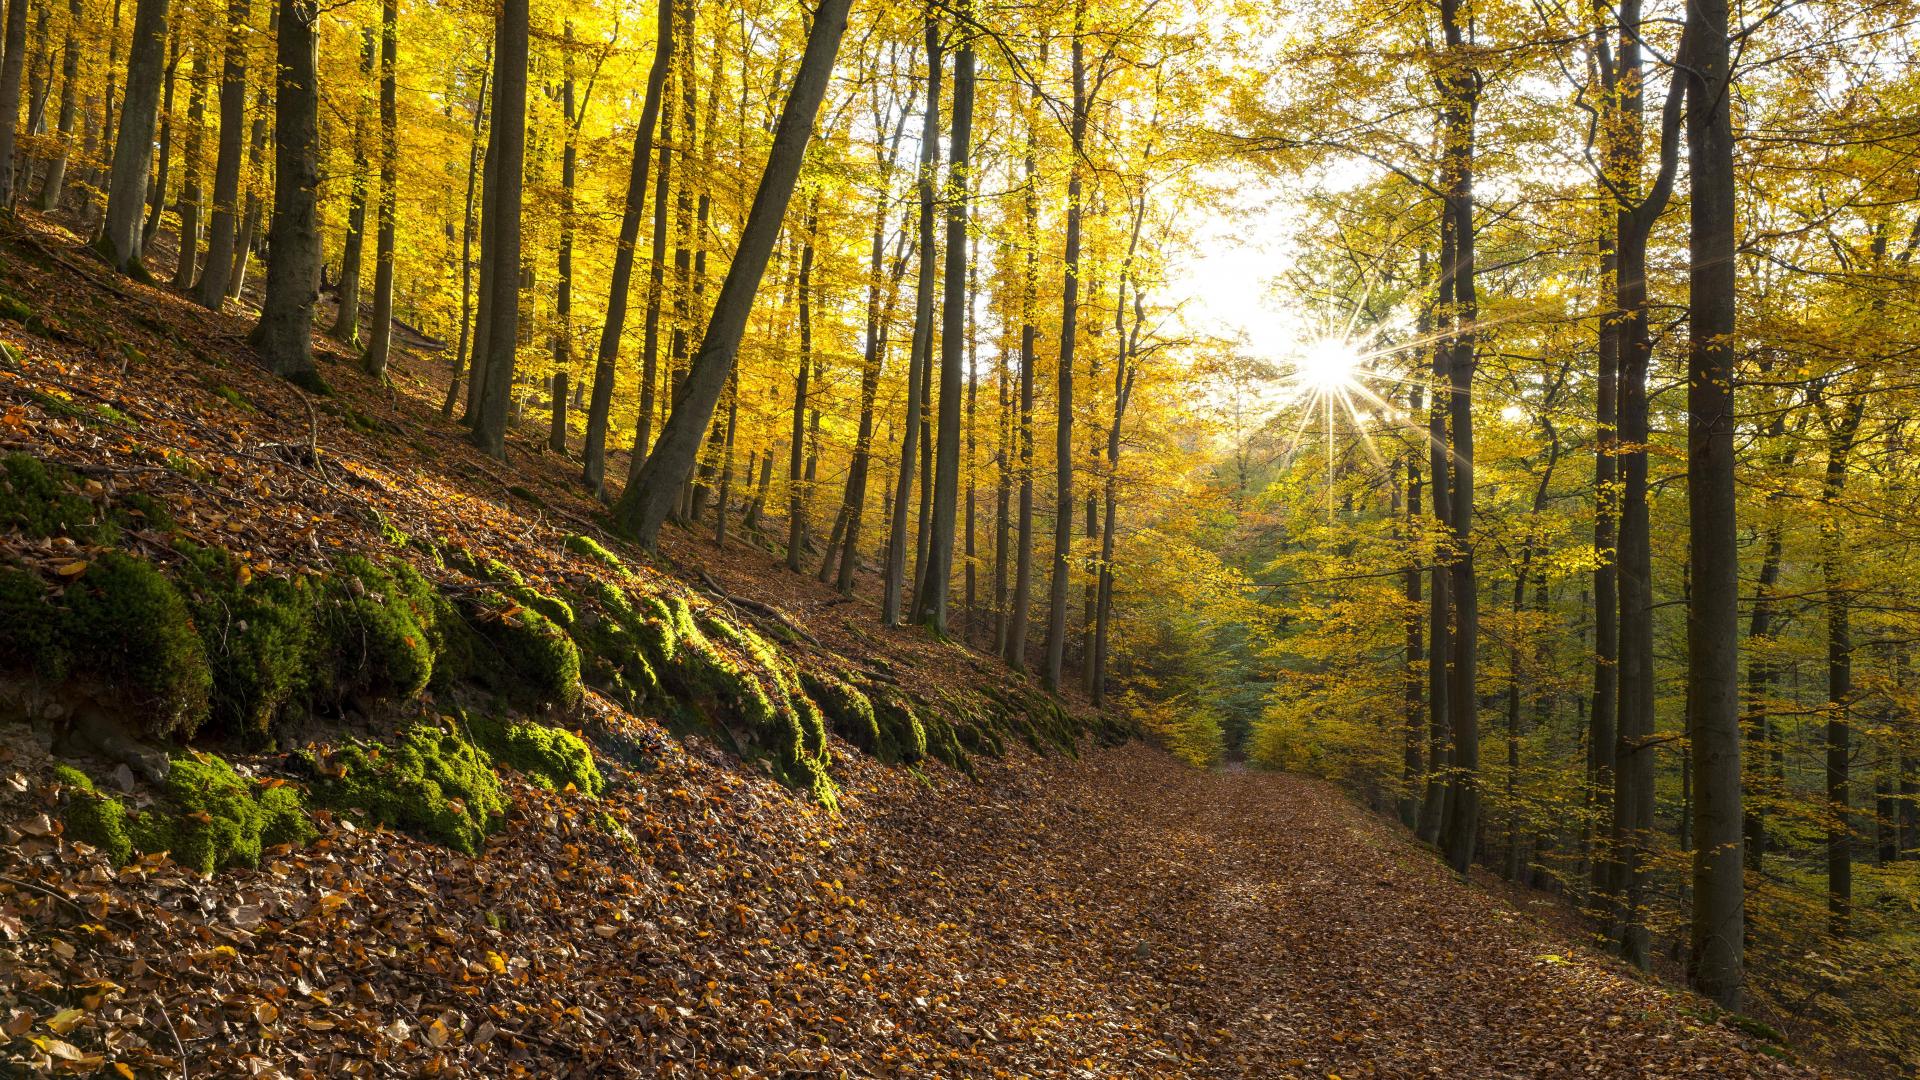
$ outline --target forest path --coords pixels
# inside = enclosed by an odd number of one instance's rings
[[[1007,777],[995,789],[960,798],[975,805],[874,834],[912,840],[899,854],[929,871],[915,897],[890,896],[894,911],[921,909],[932,966],[973,969],[969,995],[1005,1032],[1057,1012],[1065,1024],[1031,1030],[1019,1052],[995,1046],[997,1063],[1044,1075],[1281,1077],[1812,1076],[1815,1071],[1761,1054],[1732,1030],[1710,1024],[1692,1000],[1644,983],[1489,894],[1464,885],[1411,840],[1319,781],[1259,771],[1198,772],[1137,744]]]

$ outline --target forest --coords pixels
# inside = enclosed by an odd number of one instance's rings
[[[11,1068],[257,1074],[281,1036],[215,1049],[220,1002],[94,943],[86,982],[60,929],[91,905],[165,905],[162,863],[210,872],[363,851],[424,882],[444,860],[525,845],[523,891],[615,873],[650,904],[700,877],[701,915],[766,980],[685,998],[703,964],[683,939],[630,945],[687,966],[644,993],[668,1028],[715,1002],[800,1001],[753,935],[800,933],[748,879],[783,872],[768,843],[846,844],[848,868],[914,860],[914,835],[971,852],[910,894],[938,909],[1005,839],[975,824],[1008,784],[1061,813],[1140,824],[1047,833],[1046,889],[1135,857],[1232,888],[1345,857],[1317,831],[1336,819],[1433,864],[1437,881],[1513,900],[1567,937],[1541,961],[1609,973],[1605,1001],[1662,982],[1691,992],[1655,1007],[1714,1075],[1913,1075],[1920,1066],[1920,594],[1920,425],[1919,8],[1894,0],[1419,0],[1070,0],[1058,8],[993,0],[589,0],[0,0],[0,687],[2,820],[0,954],[36,977],[0,977],[0,1050]],[[751,1074],[1066,1075],[1079,1057],[1119,1075],[1409,1075],[1413,1056],[1290,1048],[1229,1022],[1073,1051],[1034,1036],[1083,989],[1034,1004],[1024,1058],[952,1016],[887,1020],[879,1051],[824,1035],[635,1034],[582,956],[628,944],[629,913],[574,925],[552,915],[607,892],[519,894],[515,924],[467,894],[469,959],[504,989],[386,1020],[326,1052],[412,1071],[495,1075],[494,1039],[535,1075],[737,1067]],[[511,948],[539,910],[584,1004],[546,1017]],[[794,796],[775,826],[650,816],[683,795],[758,821],[708,747]],[[1089,910],[1130,934],[1188,900],[1142,869]],[[1219,854],[1136,850],[1181,822],[1114,795],[1132,774],[1214,831]],[[279,1020],[268,951],[244,943],[230,975]],[[346,920],[325,902],[317,869],[267,911]],[[1594,1067],[1605,1075],[1673,1075],[1638,1043]],[[955,1007],[904,965],[890,1002]],[[1281,850],[1260,847],[1223,805],[1272,816]],[[1555,1075],[1553,1055],[1501,1058],[1482,1074]],[[354,821],[440,845],[427,854],[359,836]],[[172,951],[195,934],[164,920],[144,948]],[[1146,937],[1115,955],[1157,962]],[[130,984],[160,1003],[114,1006]]]

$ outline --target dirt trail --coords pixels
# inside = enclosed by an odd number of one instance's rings
[[[1021,986],[1000,1008],[1010,1026],[1056,1012],[1072,1022],[994,1057],[1021,1074],[1260,1077],[1813,1076],[1814,1070],[1768,1057],[1730,1029],[1705,1024],[1694,1001],[1641,983],[1598,955],[1562,940],[1493,896],[1461,885],[1429,855],[1322,783],[1254,771],[1197,772],[1142,746],[1096,752],[978,800],[965,811],[872,835],[925,838],[940,876],[919,897],[929,922],[958,924],[932,934],[930,946],[970,969],[982,1009],[994,1009],[994,979]]]

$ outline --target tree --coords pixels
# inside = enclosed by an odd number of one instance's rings
[[[228,283],[234,271],[235,244],[240,226],[240,186],[245,134],[247,40],[250,0],[229,0],[227,8],[228,27],[218,99],[219,131],[206,255],[195,291],[195,300],[208,309],[219,310],[224,302]]]
[[[1050,691],[1060,689],[1064,669],[1068,588],[1071,569],[1073,482],[1073,365],[1077,338],[1082,236],[1082,166],[1090,106],[1085,48],[1086,6],[1084,0],[1076,0],[1071,45],[1072,108],[1069,120],[1069,163],[1065,234],[1063,294],[1058,363],[1056,368],[1055,529],[1043,682]]]
[[[260,317],[248,341],[275,374],[309,385],[318,379],[311,352],[312,317],[319,253],[316,201],[318,182],[318,43],[315,26],[319,11],[307,0],[278,0],[276,43],[277,66],[274,127],[275,181],[266,284]]]
[[[378,208],[375,290],[371,339],[362,360],[363,369],[377,380],[385,381],[392,336],[396,238],[398,133],[397,125],[397,0],[383,0],[380,34],[380,171],[381,193]]]
[[[648,548],[653,546],[683,484],[691,473],[700,442],[733,365],[758,287],[778,235],[846,26],[851,0],[822,0],[813,15],[804,50],[777,125],[767,163],[710,320],[679,397],[652,452],[614,509],[616,527]]]
[[[486,234],[483,256],[493,267],[487,284],[488,320],[485,326],[485,355],[476,352],[475,380],[483,380],[474,417],[472,442],[490,456],[504,460],[508,409],[518,341],[521,234],[522,169],[525,156],[527,72],[529,41],[529,0],[504,0],[497,20],[495,50],[497,59],[492,110],[497,159],[494,165],[497,192],[483,224]]]
[[[12,208],[18,197],[14,164],[18,118],[20,114],[22,77],[26,64],[26,28],[28,0],[8,0],[4,25],[4,54],[0,56],[0,207]]]
[[[103,228],[93,250],[117,270],[137,276],[143,276],[141,231],[152,142],[158,111],[168,14],[168,0],[137,0],[126,74],[126,86],[118,115]]]

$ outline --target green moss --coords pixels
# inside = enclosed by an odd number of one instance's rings
[[[221,549],[198,547],[182,540],[178,545],[188,559],[180,574],[212,668],[214,718],[229,730],[255,741],[264,741],[272,724],[288,707],[302,701],[315,689],[316,601],[320,590],[304,577],[255,576],[249,567]]]
[[[413,572],[407,567],[398,577],[363,557],[351,556],[341,561],[318,606],[318,628],[332,679],[339,693],[363,693],[382,698],[409,698],[425,688],[434,675],[436,611],[406,575]]]
[[[832,675],[807,671],[801,674],[802,685],[808,697],[820,708],[836,733],[869,754],[875,753],[880,743],[880,733],[873,706],[867,696],[850,684]]]
[[[71,656],[85,658],[90,676],[103,678],[124,694],[136,707],[144,734],[155,739],[190,736],[208,716],[213,677],[206,652],[181,593],[151,564],[120,552],[107,552],[94,561],[66,594],[65,636]]]
[[[24,322],[34,316],[34,311],[30,306],[11,294],[0,292],[0,318],[6,319],[17,322]]]
[[[117,864],[127,862],[135,851],[150,854],[168,852],[175,861],[207,874],[232,866],[257,867],[264,849],[284,844],[298,846],[310,842],[318,833],[308,816],[298,788],[284,783],[255,792],[258,785],[237,773],[228,762],[211,754],[191,754],[173,758],[159,803],[140,814],[130,816],[116,799],[96,793],[88,780],[83,795],[69,790],[67,834],[108,850]],[[71,778],[56,771],[57,776],[76,787]]]
[[[288,382],[314,395],[321,397],[333,397],[334,390],[319,373],[317,369],[307,368],[289,373],[286,378]]]
[[[589,536],[576,534],[564,538],[563,545],[566,549],[595,563],[602,568],[611,571],[624,582],[632,583],[638,579],[621,559]]]
[[[971,766],[966,754],[958,739],[955,727],[947,717],[933,709],[922,709],[917,711],[925,733],[927,753],[953,768],[971,772]]]
[[[35,537],[66,535],[84,544],[110,544],[116,535],[112,523],[103,519],[96,505],[76,489],[76,480],[70,471],[23,453],[12,453],[0,458],[0,528],[13,527]]]
[[[225,384],[220,384],[211,388],[211,394],[230,405],[243,411],[251,413],[257,411],[252,403],[239,391],[233,387]]]
[[[590,796],[597,796],[605,789],[605,782],[594,761],[590,748],[580,737],[562,729],[534,723],[493,717],[469,717],[468,726],[478,744],[487,750],[497,762],[511,766],[539,785],[554,790],[563,790],[569,786]]]
[[[22,663],[38,677],[53,682],[64,680],[69,664],[69,657],[64,640],[61,613],[55,598],[37,574],[21,568],[0,566],[0,656],[7,667]]]
[[[84,842],[107,853],[116,865],[123,864],[131,858],[133,850],[126,809],[119,799],[99,792],[91,778],[77,768],[58,763],[53,770],[54,778],[64,786],[63,835],[67,840]]]
[[[176,522],[171,512],[162,499],[140,492],[128,492],[115,497],[115,507],[111,513],[116,524],[127,530],[147,529],[161,533],[173,532]]]
[[[420,724],[403,731],[392,746],[375,743],[349,745],[312,761],[317,777],[312,788],[316,801],[477,856],[487,835],[499,826],[508,806],[486,752],[443,728]]]
[[[520,695],[530,704],[556,704],[569,709],[578,703],[581,693],[581,662],[578,648],[565,630],[549,617],[501,592],[485,591],[467,601],[472,622],[498,655],[500,663],[483,665],[479,671],[497,687]]]
[[[669,606],[677,647],[675,669],[692,697],[711,703],[722,715],[708,718],[742,722],[754,744],[769,755],[774,774],[790,785],[806,788],[824,805],[835,805],[835,789],[826,771],[829,759],[821,713],[799,689],[797,680],[778,653],[753,631],[711,614],[695,619],[685,601],[676,597]]]
[[[876,756],[890,763],[915,763],[927,756],[928,744],[925,728],[911,703],[897,690],[876,685],[868,687],[879,734]]]
[[[581,652],[583,679],[611,693],[630,708],[659,692],[659,679],[648,658],[642,619],[620,587],[596,578],[589,583],[587,595],[574,598],[573,606],[578,615],[570,631]]]

